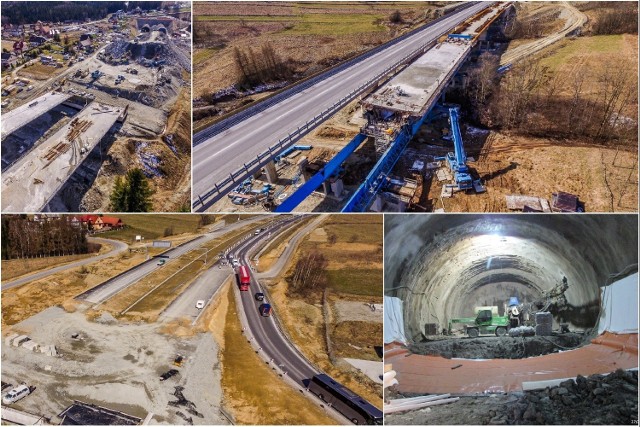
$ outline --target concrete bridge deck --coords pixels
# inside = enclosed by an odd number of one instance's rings
[[[41,211],[107,133],[122,114],[123,109],[97,103],[92,103],[74,117],[74,119],[49,138],[41,143],[2,174],[2,206],[3,212],[32,212]]]
[[[69,99],[73,95],[56,92],[50,92],[28,103],[26,103],[12,110],[2,114],[1,137],[3,139],[7,136],[35,119],[43,114],[59,105]]]

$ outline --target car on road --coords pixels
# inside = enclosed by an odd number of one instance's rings
[[[160,266],[164,265],[166,261],[164,259],[160,259],[157,263],[158,266]]]
[[[259,312],[261,316],[265,317],[269,317],[271,314],[272,309],[271,305],[267,303],[264,303],[259,306]]]
[[[240,267],[240,262],[236,259],[234,259],[232,263],[233,267]]]
[[[203,309],[205,305],[205,300],[198,300],[196,303],[195,307],[198,309]]]
[[[258,301],[263,301],[264,299],[264,293],[258,292],[256,293],[255,294],[255,299]]]

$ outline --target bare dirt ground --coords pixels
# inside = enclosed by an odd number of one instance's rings
[[[33,394],[13,405],[19,409],[53,418],[76,399],[118,410],[143,418],[150,412],[154,413],[152,423],[184,424],[185,419],[176,413],[191,417],[194,424],[225,424],[218,411],[221,397],[219,374],[216,368],[218,347],[210,335],[201,334],[188,339],[171,337],[160,333],[157,325],[133,324],[120,324],[111,317],[103,317],[94,322],[88,322],[82,312],[68,313],[58,307],[52,307],[10,328],[3,328],[3,333],[27,333],[33,340],[44,345],[54,344],[62,356],[52,357],[19,348],[2,345],[2,380],[16,384],[23,381],[38,388]],[[176,399],[172,395],[177,385],[184,387],[183,395],[195,404],[196,410],[201,416],[188,413],[184,406],[170,406],[169,402]],[[159,376],[173,367],[171,363],[177,352],[188,356],[176,377],[161,383]]]
[[[151,186],[154,191],[152,198],[154,211],[176,211],[188,209],[190,197],[191,136],[190,95],[190,87],[185,87],[181,91],[173,107],[166,118],[167,122],[160,136],[121,137],[110,146],[105,162],[98,173],[92,186],[84,195],[79,203],[83,210],[92,211],[110,211],[109,196],[112,192],[116,177],[124,175],[128,170],[137,167],[149,173]],[[167,144],[167,137],[172,139]]]
[[[75,311],[77,303],[72,299],[84,291],[91,288],[113,276],[142,262],[146,259],[146,254],[139,252],[124,253],[106,263],[102,263],[59,273],[40,280],[7,290],[2,292],[2,327],[13,325],[30,317],[49,307],[59,305],[70,311]]]
[[[337,300],[333,303],[337,322],[350,321],[361,321],[383,323],[383,310],[372,310],[370,304],[357,301]]]
[[[442,185],[432,180],[429,190],[429,204],[437,208],[444,206],[446,212],[468,212],[507,211],[505,195],[524,195],[540,197],[550,200],[553,192],[563,191],[578,195],[585,204],[586,210],[592,212],[621,212],[636,211],[638,202],[638,182],[635,173],[637,166],[637,153],[616,150],[578,141],[561,142],[556,140],[536,138],[510,134],[492,133],[481,150],[477,162],[468,164],[486,182],[487,192],[482,194],[456,194],[451,198],[440,199]]]

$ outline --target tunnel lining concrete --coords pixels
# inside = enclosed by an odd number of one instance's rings
[[[637,225],[632,216],[621,216],[611,219],[604,217],[580,216],[464,215],[429,218],[412,217],[410,222],[392,216],[385,223],[385,279],[386,295],[398,297],[404,301],[405,332],[408,338],[419,338],[426,323],[438,323],[442,328],[450,316],[473,315],[461,307],[461,298],[492,273],[481,272],[483,263],[495,256],[498,261],[508,255],[513,262],[520,262],[515,271],[504,273],[528,286],[537,293],[551,288],[566,277],[570,286],[566,293],[570,309],[562,320],[582,328],[594,323],[599,299],[599,288],[609,275],[620,270],[632,262],[637,262]],[[495,242],[503,238],[516,246],[508,251],[496,249]],[[475,239],[480,236],[499,236],[495,238],[482,237],[484,248]],[[476,270],[469,267],[469,260],[473,260]],[[471,278],[464,278],[464,274],[470,274]]]

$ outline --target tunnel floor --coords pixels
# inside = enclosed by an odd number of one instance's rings
[[[477,397],[464,396],[454,403],[436,406],[421,410],[385,415],[385,425],[590,425],[637,425],[638,415],[638,404],[637,371],[618,370],[608,375],[593,375],[566,381],[555,387],[535,391],[501,394],[494,394]],[[414,397],[418,394],[391,392],[387,391],[385,398]]]
[[[566,333],[566,334],[543,337],[538,336],[528,337],[490,337],[468,338],[454,338],[431,340],[413,344],[409,348],[411,352],[415,354],[440,356],[449,359],[454,358],[477,359],[519,359],[550,354],[577,348],[589,342],[589,338],[577,333]]]

